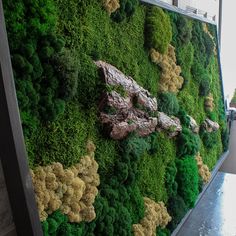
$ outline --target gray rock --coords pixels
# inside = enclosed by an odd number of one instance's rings
[[[188,116],[190,119],[190,130],[191,128],[192,132],[197,133],[199,133],[199,126],[193,117],[189,116]]]
[[[178,133],[182,131],[182,127],[179,119],[175,117],[170,117],[166,115],[166,114],[162,112],[158,112],[158,120],[156,130],[159,131],[165,131],[170,137],[174,137],[174,136],[178,135]]]
[[[213,132],[218,130],[220,126],[219,125],[218,123],[211,120],[207,118],[204,122],[203,125],[203,126],[207,132]]]

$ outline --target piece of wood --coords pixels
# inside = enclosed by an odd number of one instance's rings
[[[17,101],[12,69],[8,42],[4,18],[2,0],[0,0],[0,113],[0,155],[8,193],[13,216],[14,221],[17,233],[18,236],[39,236],[43,235],[41,226],[38,214],[32,182],[27,161],[27,155],[25,147],[21,123]]]

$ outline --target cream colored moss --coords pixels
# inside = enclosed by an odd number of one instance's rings
[[[109,15],[114,12],[119,8],[120,8],[120,5],[119,0],[103,0],[103,5],[106,10],[109,14]]]
[[[177,93],[182,87],[184,80],[182,76],[180,76],[181,71],[181,67],[176,64],[175,48],[173,46],[169,45],[167,54],[162,54],[157,51],[158,50],[152,49],[150,51],[150,55],[152,62],[153,62],[161,67],[162,69],[161,77],[160,82],[160,90],[163,92],[172,92]]]
[[[94,158],[95,145],[91,142],[88,142],[87,147],[87,151],[88,155],[82,157],[79,163],[67,169],[63,168],[62,164],[58,163],[53,163],[50,165],[45,167],[39,166],[33,172],[31,169],[31,173],[34,186],[40,219],[42,221],[46,220],[49,214],[59,209],[65,214],[68,215],[69,221],[78,223],[82,221],[91,222],[96,216],[93,204],[96,196],[98,192],[97,187],[100,183],[98,172],[98,165]]]
[[[214,107],[214,99],[212,94],[210,93],[205,99],[205,108],[209,111],[213,111]]]
[[[199,174],[202,178],[204,183],[208,183],[210,180],[211,176],[211,172],[209,170],[208,166],[204,164],[201,155],[200,157],[200,153],[199,152],[195,158],[197,162],[198,170]]]
[[[144,196],[145,210],[145,215],[143,219],[141,220],[139,224],[134,224],[133,227],[133,231],[135,236],[156,236],[156,228],[159,226],[163,228],[171,221],[171,218],[167,211],[167,210],[163,202],[161,202],[157,203],[149,198],[145,197]]]

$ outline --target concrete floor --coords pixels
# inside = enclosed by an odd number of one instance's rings
[[[236,196],[235,185],[236,187],[236,175],[220,172],[218,172],[212,183],[206,191],[203,196],[194,209],[177,234],[177,236],[236,236],[236,222],[235,218],[236,206],[235,202]]]
[[[231,127],[230,137],[229,148],[229,154],[227,158],[222,165],[220,169],[220,171],[228,173],[236,174],[236,121],[233,121]]]

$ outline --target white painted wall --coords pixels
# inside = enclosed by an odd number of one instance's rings
[[[207,12],[208,16],[213,17],[214,16],[216,16],[216,22],[218,22],[219,8],[219,0],[179,0],[179,8],[183,9],[184,10],[189,7],[194,8],[200,10],[200,14],[203,14],[203,12]],[[172,5],[173,0],[161,0],[161,1],[169,4]],[[211,19],[209,17],[207,18]]]
[[[172,5],[172,0],[162,0],[162,1],[171,5]]]

